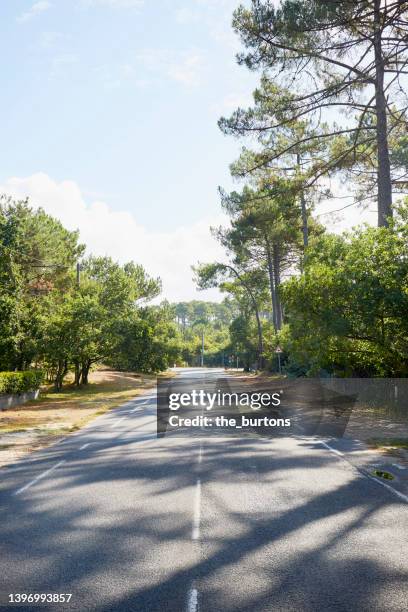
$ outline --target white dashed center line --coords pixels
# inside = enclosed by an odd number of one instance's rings
[[[196,588],[191,588],[188,594],[187,612],[198,612],[198,592]]]
[[[201,510],[201,480],[197,479],[196,487],[195,491],[194,510],[193,522],[192,535],[192,540],[195,541],[200,538],[200,532]]]

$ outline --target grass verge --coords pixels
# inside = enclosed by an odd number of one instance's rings
[[[368,445],[373,448],[387,450],[408,450],[408,438],[372,438],[367,441]]]

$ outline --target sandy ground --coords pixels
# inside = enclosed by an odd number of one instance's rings
[[[40,399],[15,408],[0,412],[0,467],[10,464],[32,451],[57,442],[71,433],[79,429],[95,417],[139,394],[145,389],[154,387],[156,380],[155,376],[140,375],[132,373],[125,373],[106,370],[99,370],[90,374],[90,386],[78,389],[69,385],[60,394],[49,391],[42,393]]]
[[[392,411],[379,407],[375,408],[358,402],[352,408],[344,433],[344,438],[360,440],[366,444],[375,453],[397,458],[400,463],[408,468],[408,449],[398,447],[398,442],[393,446],[393,440],[405,441],[404,447],[408,445],[408,410],[404,413],[392,414]],[[270,385],[276,386],[281,379],[277,375],[245,373],[240,370],[228,370],[229,375],[233,375],[239,385],[247,386],[253,390],[266,388]]]

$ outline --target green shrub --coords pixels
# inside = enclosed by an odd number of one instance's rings
[[[33,391],[39,388],[43,379],[43,373],[38,370],[29,370],[31,371],[15,372],[0,372],[0,394],[19,394],[30,391]]]

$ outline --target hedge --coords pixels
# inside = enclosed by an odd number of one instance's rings
[[[26,392],[37,390],[40,386],[43,379],[43,373],[38,370],[29,370],[31,371],[13,372],[0,372],[0,394],[20,394]]]

